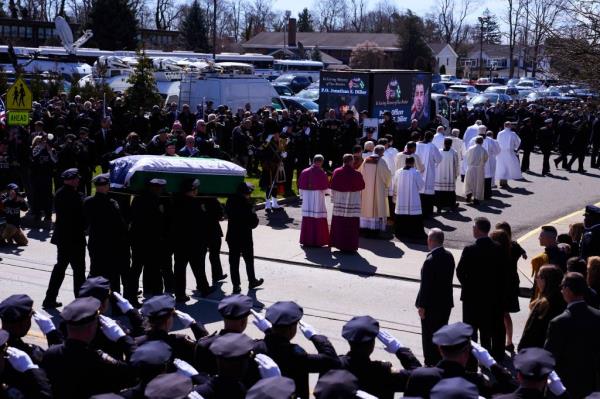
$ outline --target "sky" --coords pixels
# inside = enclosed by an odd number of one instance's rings
[[[489,8],[492,13],[494,13],[501,19],[503,13],[505,12],[506,2],[501,0],[478,0],[476,5],[471,7],[473,11],[467,18],[470,23],[477,22],[477,17],[481,15],[485,8]],[[410,9],[418,15],[423,16],[428,13],[432,12],[435,8],[436,0],[390,0],[389,2],[396,5],[401,10]],[[279,10],[291,10],[294,17],[305,7],[310,10],[316,0],[273,0],[273,7]],[[375,4],[377,0],[367,0],[367,4]]]

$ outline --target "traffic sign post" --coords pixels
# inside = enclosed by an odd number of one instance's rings
[[[13,126],[20,125],[28,125],[29,121],[29,112],[27,111],[9,111],[8,116],[8,124]]]
[[[6,99],[6,104],[8,112],[8,125],[27,125],[29,122],[29,113],[32,108],[32,92],[22,78],[18,77],[14,83],[7,92]]]

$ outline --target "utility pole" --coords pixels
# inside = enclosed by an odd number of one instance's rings
[[[217,21],[217,0],[213,0],[213,30],[212,34],[213,54],[213,61],[217,60],[216,59],[216,41]]]
[[[479,72],[478,77],[481,78],[483,74],[483,41],[484,27],[488,22],[490,18],[489,16],[479,16],[478,19],[480,23],[480,47],[479,68]]]
[[[289,22],[289,19],[291,15],[291,11],[290,10],[286,10],[285,13],[285,17],[283,29],[283,53],[282,57],[283,59],[287,58],[286,55],[286,32],[287,26]]]

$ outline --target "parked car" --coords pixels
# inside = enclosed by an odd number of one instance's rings
[[[431,92],[434,93],[440,94],[444,94],[447,89],[447,87],[443,82],[440,82],[436,83],[432,83],[431,88]]]
[[[501,86],[491,86],[491,87],[486,88],[485,93],[496,93],[505,94],[509,96],[514,99],[518,98],[519,94],[519,90],[515,87]]]
[[[499,93],[483,93],[476,96],[471,99],[467,104],[467,108],[470,110],[475,107],[489,103],[490,104],[497,104],[503,102],[508,102],[513,101],[511,97],[505,94]]]
[[[527,96],[527,102],[535,102],[539,100],[546,99],[552,100],[563,103],[566,103],[574,101],[578,101],[579,99],[575,97],[566,96],[561,93],[557,91],[549,91],[545,90],[543,91],[533,92]]]
[[[291,74],[285,74],[278,77],[274,82],[278,84],[282,84],[288,86],[295,94],[302,90],[309,86],[313,82],[311,77],[307,75]]]
[[[479,93],[475,87],[470,85],[453,85],[448,88],[445,94],[452,100],[457,100],[464,99],[469,100],[475,96]]]
[[[522,100],[527,98],[528,95],[532,93],[534,93],[534,91],[530,89],[525,89],[519,88],[518,91],[518,99]]]
[[[287,85],[275,83],[272,83],[272,84],[274,88],[280,96],[292,96],[295,94],[294,93]]]
[[[456,76],[452,75],[444,74],[440,76],[440,81],[443,82],[455,82],[458,80]]]
[[[296,94],[296,97],[300,97],[301,98],[310,100],[318,104],[319,96],[319,89],[318,84],[315,88],[313,83],[310,86]]]
[[[310,112],[318,114],[319,109],[319,105],[313,101],[305,98],[300,97],[280,96],[281,99],[288,110],[292,113],[298,110],[305,112]]]
[[[511,80],[510,78],[506,84],[508,86],[515,86],[519,83],[520,79],[518,78],[512,78]]]
[[[493,77],[491,81],[496,84],[503,85],[507,85],[508,79],[505,77]]]

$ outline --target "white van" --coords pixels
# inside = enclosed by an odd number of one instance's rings
[[[199,104],[204,104],[208,101],[212,101],[215,107],[226,104],[234,113],[240,108],[244,108],[249,103],[253,112],[264,106],[269,106],[279,110],[285,108],[278,94],[269,81],[257,76],[245,75],[207,74],[199,77],[184,78],[180,83],[179,92],[177,96],[172,95],[167,97],[166,103],[176,102],[181,106],[188,103],[193,110]]]

